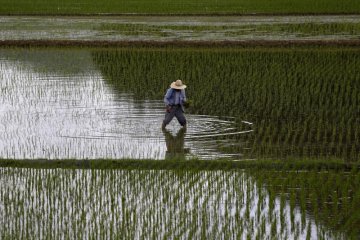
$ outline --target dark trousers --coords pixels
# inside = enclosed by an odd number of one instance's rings
[[[163,121],[163,126],[164,126],[168,125],[173,118],[176,117],[176,118],[182,127],[186,125],[186,119],[184,115],[184,112],[181,105],[174,105],[173,107],[172,105],[170,111],[167,111],[165,115],[165,119]]]

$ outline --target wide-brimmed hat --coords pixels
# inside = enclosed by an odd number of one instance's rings
[[[178,89],[182,90],[180,89],[185,89],[186,87],[187,86],[182,83],[182,80],[176,80],[176,81],[171,83],[170,87],[174,89]]]

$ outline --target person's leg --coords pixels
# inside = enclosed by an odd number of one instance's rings
[[[165,114],[165,117],[162,124],[162,128],[163,128],[167,127],[165,126],[168,125],[175,115],[176,110],[173,106],[168,113],[167,111]]]
[[[181,126],[186,127],[187,121],[183,111],[181,107],[177,107],[176,109],[175,116],[176,117],[178,121]]]

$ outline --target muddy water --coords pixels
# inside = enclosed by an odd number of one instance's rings
[[[187,114],[189,126],[186,131],[180,128],[175,118],[166,131],[162,131],[160,127],[164,114],[164,106],[161,99],[155,101],[145,100],[135,100],[131,93],[114,91],[111,86],[105,82],[104,78],[92,61],[90,50],[58,49],[0,49],[0,103],[0,158],[59,159],[130,158],[145,159],[188,158],[197,157],[203,159],[209,159],[223,157],[242,158],[241,152],[231,154],[218,150],[225,146],[244,145],[246,143],[232,140],[231,135],[251,134],[251,127],[242,132],[237,130],[232,119],[221,119],[215,116],[197,115]]]

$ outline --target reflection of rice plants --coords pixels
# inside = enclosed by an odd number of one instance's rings
[[[95,238],[100,239],[116,239],[120,238],[133,239],[233,239],[242,239],[252,236],[262,239],[277,238],[283,239],[296,237],[305,238],[309,235],[308,228],[313,229],[310,233],[314,237],[342,236],[341,233],[332,233],[320,221],[316,222],[308,216],[304,216],[304,222],[300,221],[302,213],[295,207],[290,208],[288,200],[283,200],[282,210],[278,209],[279,203],[270,185],[270,193],[263,187],[269,175],[265,174],[262,181],[253,179],[244,171],[192,171],[132,170],[105,170],[6,168],[0,168],[0,235],[2,239],[37,239],[41,238],[52,239],[74,238],[81,239]],[[290,212],[296,216],[292,222],[289,218]],[[353,203],[350,199],[349,206]]]
[[[356,161],[359,157],[359,128],[358,107],[360,103],[360,77],[358,69],[360,62],[360,53],[358,49],[346,48],[287,48],[283,49],[271,48],[232,48],[210,49],[172,48],[159,49],[155,48],[139,49],[125,49],[99,50],[93,51],[93,58],[107,80],[119,91],[135,93],[136,97],[143,98],[162,99],[164,91],[170,82],[178,78],[184,79],[189,86],[188,94],[195,102],[190,110],[194,113],[233,116],[239,121],[244,119],[254,122],[255,133],[251,137],[252,145],[252,154],[278,157],[297,156],[316,156],[335,157]]]

